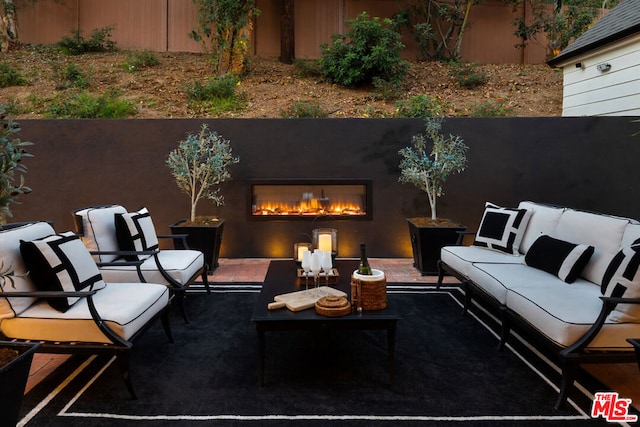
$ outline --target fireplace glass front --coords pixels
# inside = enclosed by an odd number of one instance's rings
[[[251,216],[255,218],[267,219],[302,218],[312,219],[321,216],[328,216],[333,218],[354,219],[370,219],[371,214],[370,210],[371,186],[370,181],[362,180],[357,181],[351,180],[288,180],[282,181],[266,180],[253,182],[251,186]]]

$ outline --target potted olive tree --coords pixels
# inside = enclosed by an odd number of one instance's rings
[[[426,193],[430,208],[431,218],[407,218],[409,228],[414,260],[414,266],[424,275],[437,274],[437,263],[440,258],[440,250],[443,246],[455,244],[460,232],[464,231],[466,227],[449,219],[444,219],[437,216],[437,199],[444,194],[444,184],[450,175],[464,171],[467,165],[466,152],[468,148],[460,136],[442,134],[442,128],[443,118],[435,117],[427,117],[425,121],[425,132],[417,134],[412,136],[411,145],[398,151],[401,157],[400,167],[401,171],[399,182],[413,184]]]
[[[203,124],[198,133],[188,133],[186,138],[180,141],[178,148],[169,153],[166,163],[169,167],[179,189],[190,197],[191,209],[189,218],[181,220],[170,226],[173,234],[186,234],[187,245],[204,253],[206,262],[211,273],[218,265],[218,259],[223,230],[224,220],[217,217],[207,216],[198,216],[196,210],[198,203],[201,199],[209,199],[219,206],[224,206],[224,197],[220,192],[219,184],[231,179],[229,167],[239,162],[239,158],[233,156],[230,141],[226,139],[215,131],[209,130],[207,125]],[[177,247],[183,246],[177,239]]]
[[[26,168],[21,159],[32,156],[26,152],[26,147],[33,144],[21,140],[15,135],[21,131],[18,126],[7,113],[5,105],[0,105],[0,157],[1,161],[0,180],[0,224],[4,225],[7,218],[11,216],[10,204],[15,203],[18,196],[31,191],[24,183],[24,178],[22,174],[26,173]],[[26,385],[33,356],[40,344],[36,343],[25,343],[0,341],[0,404],[0,420],[8,425],[13,425],[17,423],[24,390]],[[10,265],[0,265],[0,293],[4,292],[6,286],[14,286],[14,278],[23,278],[26,274],[16,274]],[[16,175],[21,176],[16,182]]]

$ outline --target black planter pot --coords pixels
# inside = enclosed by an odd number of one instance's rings
[[[456,244],[459,236],[459,232],[465,232],[466,226],[422,226],[417,224],[411,219],[407,219],[408,222],[414,262],[414,267],[418,269],[422,275],[438,275],[438,268],[437,264],[440,259],[440,251],[442,247]]]
[[[204,253],[205,262],[208,266],[208,273],[210,274],[219,266],[218,259],[222,240],[224,220],[220,220],[216,225],[204,225],[188,226],[180,225],[188,220],[184,219],[169,226],[173,235],[182,234],[187,235],[186,240],[189,248],[198,250]],[[184,245],[180,239],[175,239],[174,244],[177,249],[184,249]]]
[[[6,365],[0,368],[0,424],[13,426],[17,423],[20,412],[20,408],[32,361],[34,354],[41,345],[38,343],[24,343],[0,341],[0,348],[10,348],[16,350],[20,353],[17,358]]]

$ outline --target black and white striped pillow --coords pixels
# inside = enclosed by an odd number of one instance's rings
[[[604,274],[601,287],[601,291],[603,295],[609,297],[640,298],[640,238],[631,245],[620,250],[612,260]],[[616,322],[640,322],[640,304],[618,304],[607,319]]]
[[[142,208],[136,212],[120,214],[115,214],[116,233],[120,249],[124,251],[142,251],[157,250],[159,245],[154,225],[150,215],[146,208]],[[127,257],[130,260],[143,260],[149,257],[149,255],[137,255],[139,256]]]
[[[486,203],[484,212],[479,229],[475,237],[474,245],[484,247],[514,255],[518,255],[520,243],[529,220],[531,216],[531,212],[525,209],[507,208],[501,207],[490,203]]]
[[[575,244],[554,238],[546,235],[542,235],[532,244],[525,257],[525,263],[529,266],[545,271],[556,276],[567,283],[573,283],[580,275],[586,266],[594,252],[595,248],[592,246],[581,244]]]
[[[20,250],[26,267],[37,288],[42,291],[61,291],[72,292],[88,289],[101,289],[105,284],[95,262],[86,247],[73,232],[67,232],[32,241],[21,241]],[[49,304],[58,311],[65,312],[80,299],[75,297],[67,298],[53,298],[48,300]]]

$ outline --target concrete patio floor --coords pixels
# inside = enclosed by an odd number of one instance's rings
[[[584,365],[586,369],[603,383],[613,390],[617,391],[622,397],[631,399],[634,407],[640,411],[640,371],[636,363],[620,364]],[[209,278],[210,283],[262,283],[267,271],[271,259],[265,258],[221,258],[219,262],[219,266]],[[437,282],[437,276],[422,276],[419,271],[414,268],[412,259],[370,258],[371,267],[384,271],[388,282],[400,283],[433,284]],[[53,371],[70,356],[66,355],[51,354],[35,354],[26,390],[27,392]],[[445,277],[445,284],[458,284],[457,279],[450,277]]]

